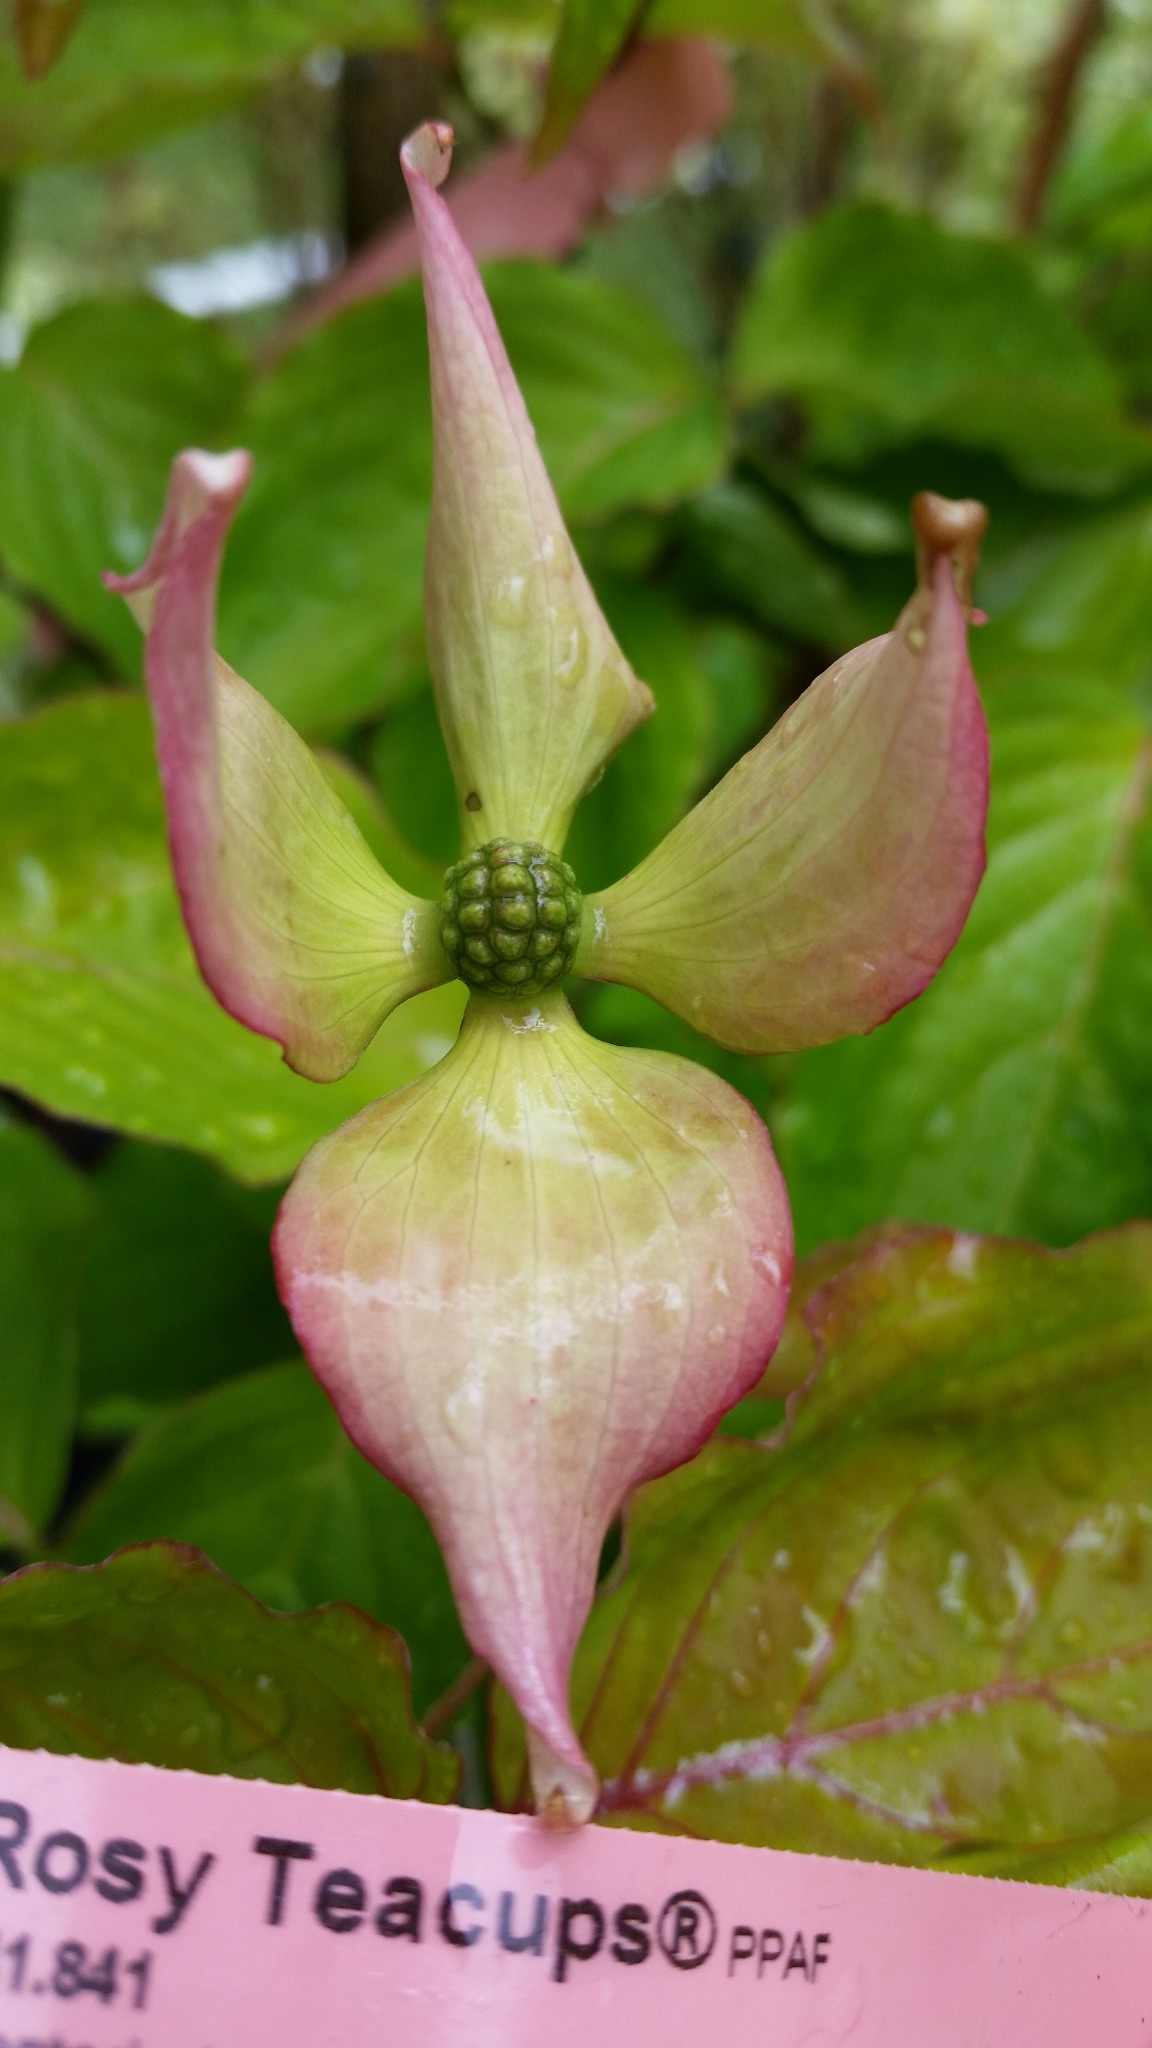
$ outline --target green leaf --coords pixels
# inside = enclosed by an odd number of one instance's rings
[[[1147,695],[1152,627],[1152,502],[1142,497],[1116,511],[1095,515],[1046,535],[1042,533],[1011,552],[981,585],[994,618],[975,646],[981,674],[995,683],[1044,678],[1052,673],[1095,676],[1115,687]]]
[[[639,16],[645,11],[645,0],[563,0],[551,61],[545,106],[534,150],[537,161],[543,161],[555,153],[567,139],[584,104],[615,61]]]
[[[816,20],[802,0],[655,0],[643,18],[645,34],[666,36],[709,36],[728,42],[781,49],[816,63],[828,58],[830,38],[820,34]]]
[[[345,1605],[292,1616],[273,1615],[191,1549],[159,1543],[121,1553],[103,1565],[82,1570],[59,1564],[31,1566],[0,1584],[0,1743],[195,1771],[447,1803],[456,1794],[459,1766],[453,1753],[424,1739],[412,1725],[405,1647],[395,1634]]]
[[[1152,1208],[1152,828],[1149,817],[1152,742],[1144,725],[1116,694],[1074,676],[1045,684],[1036,678],[988,694],[993,760],[988,871],[960,943],[927,993],[876,1033],[799,1056],[775,1126],[801,1244],[846,1234],[886,1216],[1025,1234],[1056,1245]]]
[[[637,674],[650,685],[656,700],[656,713],[630,737],[608,765],[599,784],[577,810],[565,852],[584,890],[600,888],[634,867],[684,813],[706,780],[714,738],[713,695],[709,677],[694,653],[688,620],[662,593],[637,583],[604,579],[596,591],[622,648]]]
[[[1152,1225],[1137,1224],[1064,1253],[940,1232],[887,1236],[809,1294],[804,1319],[817,1370],[782,1448],[720,1440],[678,1473],[639,1492],[628,1520],[625,1567],[596,1607],[578,1658],[574,1686],[577,1728],[605,1782],[604,1813],[617,1824],[885,1861],[1043,1875],[1054,1853],[1073,1859],[1106,1836],[1147,1823],[1152,1810],[1152,1529],[1146,1448],[1152,1416]],[[505,1804],[519,1799],[516,1733],[504,1708],[497,1772]]]
[[[761,634],[731,618],[695,619],[693,640],[696,656],[708,678],[711,698],[710,729],[706,782],[714,781],[762,736],[786,700],[783,693],[792,680],[790,653]]]
[[[0,1078],[58,1113],[201,1151],[252,1182],[284,1180],[314,1141],[373,1098],[417,1076],[450,1047],[461,1011],[464,991],[452,984],[405,1005],[390,1018],[350,1076],[328,1087],[307,1082],[286,1068],[274,1043],[249,1033],[220,1011],[199,978],[183,928],[169,867],[147,706],[135,696],[110,694],[67,700],[23,724],[0,727]]]
[[[1062,1844],[1043,1856],[1014,1858],[1011,1852],[997,1859],[995,1875],[1134,1897],[1152,1896],[1152,1824],[1146,1821],[1070,1848]]]
[[[1063,307],[1042,288],[1031,255],[1022,246],[957,235],[924,218],[862,204],[837,209],[785,236],[771,251],[746,304],[734,347],[733,375],[743,401],[784,395],[803,401],[810,417],[815,456],[848,461],[919,433],[999,452],[1031,480],[1086,490],[1102,489],[1152,461],[1152,439],[1122,418],[1116,379]]]
[[[229,538],[220,584],[219,644],[227,659],[300,729],[337,731],[351,719],[387,703],[411,670],[412,643],[421,644],[423,555],[432,478],[425,324],[418,284],[414,281],[333,321],[289,354],[257,388],[236,436],[254,451],[253,482]]]
[[[238,433],[256,453],[254,483],[232,532],[221,587],[220,644],[228,659],[302,730],[333,731],[409,690],[421,640],[423,559],[431,481],[427,346],[419,284],[414,281],[335,320],[288,355],[262,384]],[[717,395],[702,372],[646,308],[613,288],[543,264],[508,263],[485,272],[492,303],[566,515],[597,518],[625,505],[669,505],[713,480],[725,457],[725,424]]]
[[[734,604],[768,628],[816,646],[846,648],[858,638],[857,623],[845,586],[835,566],[818,551],[781,509],[750,485],[731,481],[706,492],[687,508],[680,520],[684,549],[683,572],[690,588],[705,602]]]
[[[443,888],[445,862],[425,858],[401,833],[375,785],[343,756],[332,752],[320,752],[321,763],[332,784],[354,820],[375,858],[390,876],[404,888],[419,896],[437,900]],[[453,828],[455,824],[455,795],[450,786]],[[450,776],[445,757],[445,772]]]
[[[561,0],[444,0],[444,19],[451,34],[458,39],[475,32],[510,30],[533,33],[546,38],[554,30]]]
[[[431,688],[430,683],[383,718],[375,734],[370,758],[385,810],[422,859],[438,872],[437,896],[443,887],[445,867],[459,858],[459,823],[456,790]]]
[[[44,76],[58,60],[74,30],[85,0],[13,0],[14,26],[25,76],[34,80]]]
[[[83,1181],[46,1140],[30,1129],[3,1122],[0,1131],[0,1547],[29,1548],[56,1508],[67,1473],[76,1399],[76,1300],[91,1211]]]
[[[416,1709],[422,1712],[456,1676],[468,1655],[439,1550],[420,1509],[355,1452],[326,1396],[301,1362],[250,1374],[176,1409],[138,1439],[66,1533],[59,1554],[75,1563],[95,1563],[114,1549],[166,1536],[195,1546],[271,1608],[293,1610],[335,1600],[348,1601],[401,1631],[411,1655]]]
[[[249,93],[319,44],[418,46],[427,32],[419,0],[197,0],[193,8],[181,0],[89,0],[68,48],[50,76],[31,86],[22,73],[14,30],[0,34],[0,174],[17,175],[56,161],[125,153],[181,124],[199,120]]]
[[[667,508],[707,487],[721,473],[727,454],[727,427],[718,392],[697,363],[643,301],[600,281],[543,264],[512,262],[486,267],[485,278],[494,311],[566,517],[599,519],[628,505]]]
[[[1059,233],[1080,238],[1087,233],[1108,243],[1123,243],[1137,238],[1131,231],[1133,227],[1147,228],[1149,200],[1152,196],[1152,112],[1143,101],[1129,109],[1114,125],[1076,139],[1061,160],[1046,211],[1046,224]]]
[[[219,445],[243,387],[245,370],[237,353],[214,329],[149,300],[78,304],[34,331],[16,368],[0,371],[0,557],[10,575],[49,603],[79,633],[97,643],[126,676],[140,670],[140,636],[122,602],[101,587],[102,571],[137,567],[162,509],[170,460],[185,445]]]
[[[278,1194],[243,1189],[205,1161],[165,1147],[126,1143],[115,1148],[92,1177],[99,1217],[79,1301],[81,1424],[88,1434],[121,1434],[140,1426],[189,1394],[292,1353],[295,1343],[276,1292],[269,1246]]]

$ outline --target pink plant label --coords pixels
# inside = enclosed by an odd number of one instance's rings
[[[593,1827],[571,1834],[548,1833],[536,1820],[0,1748],[0,2048],[447,2048],[696,2048],[713,2040],[744,2048],[1148,2048],[1152,2040],[1152,1905],[1143,1901]]]

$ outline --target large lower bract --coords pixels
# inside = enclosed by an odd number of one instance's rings
[[[537,1803],[575,1821],[592,1811],[597,1783],[572,1730],[567,1695],[570,1662],[591,1602],[604,1534],[630,1488],[693,1455],[723,1412],[755,1381],[778,1337],[792,1265],[792,1235],[786,1195],[765,1128],[747,1102],[711,1072],[667,1055],[611,1047],[587,1038],[558,994],[530,1006],[474,997],[455,1049],[424,1078],[368,1109],[312,1150],[283,1204],[275,1244],[281,1287],[303,1346],[359,1447],[421,1502],[442,1542],[468,1637],[506,1683],[529,1725]]]

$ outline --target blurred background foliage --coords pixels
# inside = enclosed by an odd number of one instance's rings
[[[50,1556],[85,1564],[152,1537],[194,1544],[275,1610],[346,1598],[405,1636],[419,1711],[456,1730],[481,1798],[476,1688],[436,1547],[419,1513],[354,1454],[299,1360],[276,1298],[267,1241],[279,1189],[318,1134],[441,1055],[457,1027],[460,991],[439,991],[396,1013],[352,1077],[317,1089],[217,1009],[197,977],[172,890],[134,625],[99,573],[139,564],[180,446],[251,446],[256,479],[231,537],[219,609],[222,652],[311,739],[381,859],[406,886],[431,894],[455,849],[454,800],[429,690],[420,609],[430,458],[425,332],[395,156],[402,134],[433,113],[456,125],[460,205],[575,539],[619,638],[659,704],[578,814],[569,851],[587,888],[625,872],[839,652],[890,625],[913,580],[906,502],[917,488],[982,497],[992,510],[974,652],[993,737],[989,871],[962,942],[926,997],[872,1036],[774,1063],[722,1055],[643,997],[603,986],[571,992],[591,1031],[704,1058],[755,1101],[776,1137],[816,1285],[828,1241],[901,1223],[1021,1237],[1054,1249],[1152,1210],[1152,0],[305,0],[8,0],[0,10],[0,1199],[0,1537],[12,1563]],[[1106,1279],[1067,1339],[1111,1358]],[[789,1387],[770,1378],[727,1435],[770,1427]],[[985,1313],[1027,1338],[1010,1260]],[[1152,1634],[1152,1558],[1140,1566],[1140,1626]],[[925,1236],[896,1264],[911,1289]],[[516,1782],[515,1738],[505,1735],[504,1784]]]

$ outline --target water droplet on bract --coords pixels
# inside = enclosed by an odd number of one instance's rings
[[[545,566],[550,587],[554,587],[557,579],[569,584],[577,572],[578,563],[575,551],[565,531],[561,530],[544,535],[535,558]]]
[[[477,1430],[482,1408],[482,1400],[479,1388],[469,1383],[456,1387],[442,1402],[441,1411],[445,1427],[453,1439],[461,1448],[472,1450],[475,1445]]]
[[[732,1668],[728,1674],[728,1679],[731,1689],[740,1697],[746,1699],[750,1698],[754,1695],[756,1688],[754,1682],[748,1675],[738,1668]]]
[[[555,653],[554,678],[562,689],[573,690],[585,675],[588,663],[588,646],[587,635],[578,621],[573,618],[569,622],[554,629],[554,647]]]
[[[485,608],[493,623],[508,628],[523,626],[528,617],[530,607],[529,578],[525,575],[512,575],[499,579],[485,595]]]
[[[768,1631],[762,1628],[757,1631],[756,1638],[756,1646],[758,1653],[762,1658],[770,1655],[772,1648],[772,1639]]]

